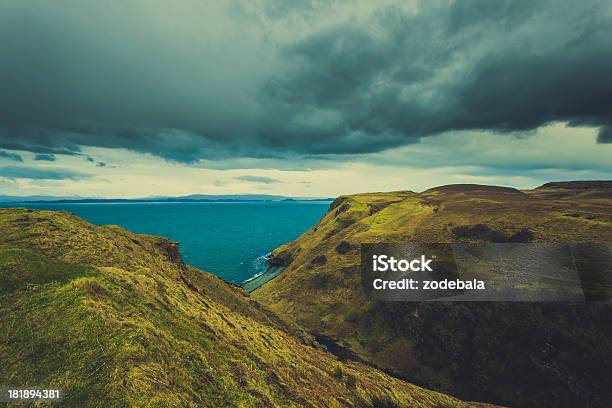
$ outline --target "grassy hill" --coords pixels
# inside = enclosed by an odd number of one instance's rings
[[[94,226],[66,212],[34,211],[0,208],[0,386],[44,386],[64,389],[65,397],[61,407],[289,407],[293,406],[372,407],[418,406],[460,407],[473,405],[439,393],[426,390],[388,375],[366,364],[340,361],[315,342],[312,337],[294,324],[288,324],[259,304],[251,300],[238,288],[182,263],[175,243],[159,237],[137,235],[117,227]]]
[[[474,185],[449,185],[417,193],[407,191],[350,195],[338,198],[319,224],[295,241],[276,248],[270,264],[286,267],[280,275],[253,292],[252,296],[272,309],[363,359],[420,384],[469,399],[491,401],[512,406],[564,407],[587,406],[612,406],[612,319],[611,304],[435,303],[386,303],[366,300],[361,288],[359,247],[361,243],[392,242],[612,242],[612,182],[568,182],[548,184],[533,190],[520,191],[512,188]]]

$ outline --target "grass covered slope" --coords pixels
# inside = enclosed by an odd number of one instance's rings
[[[265,406],[270,407],[311,406],[343,407],[348,406],[469,406],[457,399],[421,388],[391,377],[372,367],[354,362],[341,362],[323,350],[299,327],[286,323],[244,295],[241,289],[181,263],[176,244],[159,237],[137,235],[116,227],[96,227],[66,212],[0,209],[0,386],[42,386],[64,389],[64,407],[122,407],[126,406],[185,407]]]
[[[359,244],[380,242],[612,242],[612,183],[608,182],[550,183],[535,190],[523,191],[502,187],[471,185],[453,185],[434,188],[421,193],[403,192],[360,194],[337,198],[319,224],[295,241],[277,248],[273,253],[271,264],[285,266],[283,273],[252,293],[254,298],[316,333],[328,337],[370,362],[404,376],[412,381],[468,399],[483,400],[515,406],[612,406],[612,362],[612,308],[607,304],[568,305],[564,304],[470,303],[389,303],[368,301],[363,295],[361,287]]]

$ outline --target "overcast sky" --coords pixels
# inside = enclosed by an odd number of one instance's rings
[[[114,197],[191,194],[265,193],[304,196],[333,196],[353,192],[409,189],[418,190],[441,184],[468,182],[530,187],[552,180],[585,179],[612,179],[612,9],[611,1],[382,1],[304,1],[295,3],[277,0],[204,2],[193,0],[159,1],[147,0],[88,2],[77,0],[5,0],[0,3],[0,141],[0,194],[21,195],[39,194]]]

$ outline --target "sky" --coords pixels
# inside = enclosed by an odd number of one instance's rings
[[[449,183],[479,183],[529,188],[554,180],[612,179],[612,4],[608,1],[379,1],[314,0],[295,3],[275,0],[201,2],[194,0],[110,0],[106,2],[6,0],[0,3],[0,38],[11,40],[0,42],[0,194],[100,197],[139,197],[165,195],[255,193],[323,197],[367,191],[420,190]]]

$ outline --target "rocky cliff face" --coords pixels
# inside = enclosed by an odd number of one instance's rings
[[[503,187],[471,185],[455,185],[433,188],[422,193],[404,192],[361,194],[338,198],[319,224],[295,241],[276,248],[273,255],[291,254],[291,261],[280,275],[255,291],[252,296],[278,313],[329,339],[363,359],[420,384],[470,399],[491,401],[512,406],[568,407],[583,406],[612,406],[611,384],[612,364],[607,356],[612,352],[612,309],[609,304],[532,304],[476,303],[472,304],[386,303],[367,300],[361,291],[359,247],[361,243],[394,242],[612,242],[612,189],[609,182],[549,183],[537,189],[521,191]]]
[[[172,262],[179,265],[183,263],[181,257],[180,253],[179,248],[180,247],[178,242],[171,241],[164,238],[160,238],[160,239],[157,243],[158,248],[167,255],[168,259]]]
[[[114,407],[137,406],[166,407],[255,407],[428,406],[461,407],[473,405],[443,394],[426,390],[388,375],[366,364],[340,361],[321,347],[310,334],[245,296],[241,290],[213,276],[181,263],[177,245],[162,238],[134,234],[120,228],[94,226],[66,212],[30,211],[19,209],[0,209],[0,379],[3,385],[14,387],[37,385],[64,389],[63,407]]]

